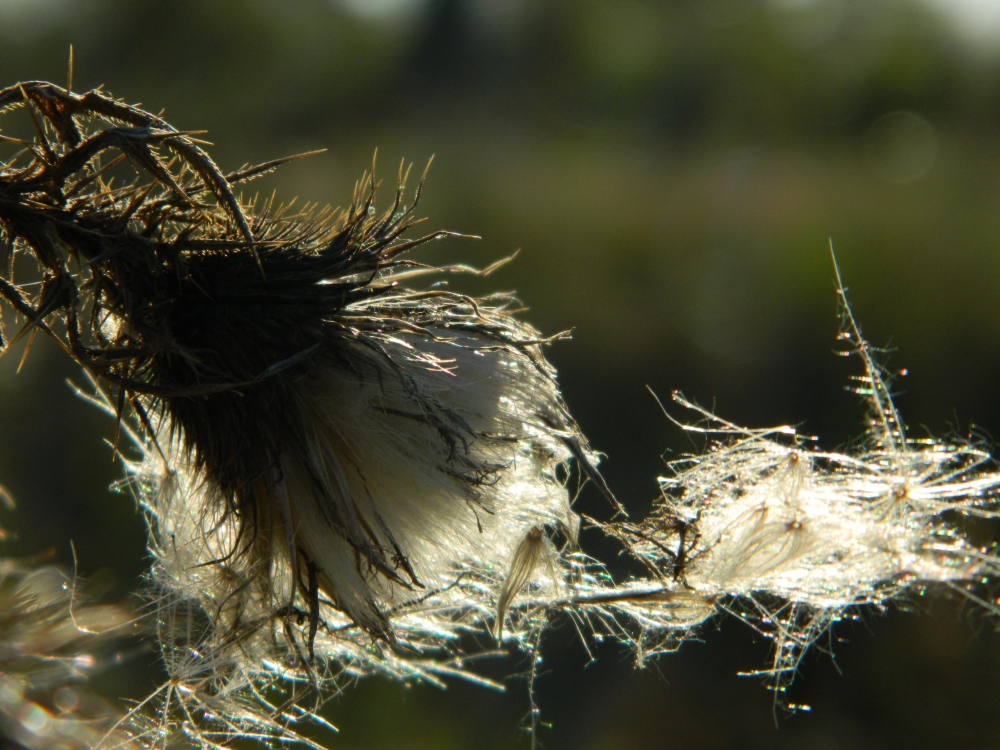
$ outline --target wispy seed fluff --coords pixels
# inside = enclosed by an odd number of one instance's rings
[[[510,295],[472,299],[423,282],[459,268],[432,269],[408,259],[406,251],[443,233],[405,241],[416,201],[406,206],[401,186],[387,211],[375,211],[376,182],[364,180],[346,212],[294,211],[270,201],[242,201],[233,188],[277,166],[281,160],[224,174],[192,135],[98,90],[81,94],[34,81],[0,91],[0,113],[27,109],[38,135],[0,165],[0,296],[25,322],[9,341],[43,332],[92,375],[95,401],[112,413],[140,452],[127,467],[151,528],[153,610],[169,680],[116,729],[130,742],[165,748],[176,738],[213,749],[237,737],[306,742],[294,731],[334,688],[366,673],[434,682],[453,675],[479,681],[473,657],[509,646],[534,654],[543,628],[556,616],[569,617],[585,641],[609,637],[634,647],[639,663],[676,645],[719,612],[734,612],[776,641],[770,683],[782,690],[804,652],[833,622],[860,609],[943,586],[995,611],[985,590],[1000,572],[996,550],[970,543],[963,529],[967,516],[995,519],[1000,478],[986,449],[970,441],[908,438],[878,365],[841,295],[844,342],[863,368],[856,385],[869,410],[864,440],[845,452],[825,452],[792,428],[740,428],[678,397],[701,421],[682,428],[705,439],[705,451],[672,463],[653,512],[645,520],[588,520],[589,527],[618,540],[647,575],[618,581],[580,549],[580,520],[571,510],[565,470],[570,461],[618,507],[594,466],[596,458],[565,408],[536,331],[517,319]],[[22,256],[35,260],[40,273],[18,282]]]
[[[570,508],[565,464],[573,455],[592,460],[564,413],[550,370],[534,349],[537,340],[531,331],[485,300],[461,303],[440,317],[430,335],[406,330],[377,333],[378,347],[350,349],[350,365],[333,362],[297,383],[309,440],[282,453],[280,464],[255,487],[253,525],[231,510],[220,490],[192,460],[181,432],[155,444],[135,436],[146,458],[130,468],[152,529],[154,603],[168,671],[184,693],[167,686],[161,691],[159,731],[178,722],[207,745],[209,736],[251,735],[291,741],[297,721],[316,718],[311,709],[284,715],[265,696],[268,685],[324,691],[359,676],[377,673],[400,679],[437,682],[454,675],[479,682],[461,649],[461,634],[492,631],[499,642],[505,637],[504,622],[519,595],[567,596],[567,560],[559,557],[553,538],[567,545],[575,540],[580,521]],[[493,338],[463,332],[460,323],[490,319],[527,345],[523,350]],[[521,640],[545,619],[545,605],[531,613],[519,608],[506,632]],[[135,735],[155,746],[155,732],[147,729]]]
[[[501,576],[521,539],[535,528],[568,529],[574,526],[563,471],[572,453],[566,444],[580,440],[566,416],[548,366],[535,352],[534,333],[485,301],[458,301],[442,296],[434,329],[413,330],[413,316],[406,316],[407,328],[393,331],[392,309],[347,309],[363,325],[384,316],[362,346],[346,343],[330,361],[296,382],[295,407],[302,422],[302,440],[283,446],[278,462],[253,484],[253,524],[231,512],[220,489],[189,460],[183,432],[164,442],[166,461],[153,451],[142,474],[161,474],[153,514],[158,539],[170,541],[157,560],[170,589],[216,601],[217,615],[247,616],[248,608],[274,613],[295,611],[312,619],[303,648],[313,649],[316,629],[346,618],[370,634],[396,639],[391,612],[455,584],[459,575]],[[402,297],[388,301],[392,307],[413,304]],[[497,328],[476,334],[488,318]],[[525,350],[511,344],[532,337]],[[233,582],[247,590],[232,596]]]
[[[492,488],[505,503],[491,514],[478,510],[463,521],[442,521],[441,537],[416,528],[409,552],[415,576],[426,588],[385,584],[376,591],[396,642],[374,641],[345,613],[321,595],[315,612],[298,611],[298,621],[280,617],[289,590],[257,591],[258,582],[288,580],[289,556],[277,548],[269,558],[272,574],[262,577],[221,559],[240,536],[239,524],[205,494],[205,485],[179,454],[165,461],[153,452],[134,471],[146,480],[143,496],[154,520],[158,579],[168,591],[163,607],[175,619],[182,602],[197,602],[202,615],[171,626],[166,642],[211,655],[213,694],[302,679],[320,686],[371,673],[436,682],[449,675],[476,680],[473,656],[461,634],[492,632],[496,640],[534,652],[540,632],[559,613],[573,619],[585,640],[611,638],[632,645],[640,663],[674,648],[707,619],[733,612],[775,642],[773,664],[760,672],[781,697],[807,649],[836,622],[864,610],[940,588],[956,592],[994,612],[997,608],[985,591],[1000,574],[1000,558],[992,546],[975,546],[962,532],[965,517],[995,519],[1000,478],[986,449],[970,440],[908,439],[881,371],[838,286],[842,304],[844,353],[856,357],[863,369],[854,386],[869,409],[865,437],[849,452],[824,452],[790,426],[756,430],[733,425],[675,394],[675,402],[698,413],[701,421],[681,428],[708,441],[703,452],[670,463],[671,475],[660,479],[662,496],[650,516],[640,521],[590,522],[590,526],[621,540],[627,553],[646,566],[648,576],[615,582],[600,564],[576,550],[576,520],[553,473],[569,451],[545,429],[512,448],[510,469]],[[174,674],[196,674],[206,666],[188,658]],[[399,439],[379,418],[374,434]],[[301,657],[312,646],[315,659]]]
[[[956,591],[995,612],[999,610],[984,593],[1000,573],[1000,558],[992,545],[981,547],[970,542],[963,532],[968,517],[996,519],[1000,477],[985,446],[970,439],[910,439],[893,402],[885,379],[849,308],[837,273],[846,355],[857,357],[864,368],[853,389],[864,398],[869,415],[865,438],[847,453],[817,450],[814,438],[801,436],[795,428],[750,429],[731,424],[675,394],[674,401],[702,416],[701,423],[681,427],[708,440],[705,452],[671,463],[672,475],[660,479],[662,499],[650,517],[637,524],[621,523],[610,527],[668,588],[681,584],[686,591],[740,616],[775,641],[773,667],[762,672],[780,692],[794,676],[803,653],[833,623],[867,605],[880,605],[936,587]]]

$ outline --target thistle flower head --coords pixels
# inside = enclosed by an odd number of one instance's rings
[[[302,676],[315,687],[338,672],[428,676],[451,671],[438,655],[424,663],[396,652],[439,650],[465,629],[503,616],[510,602],[538,571],[511,564],[526,533],[572,533],[580,525],[570,510],[564,470],[570,458],[611,497],[593,466],[597,460],[569,416],[541,349],[549,341],[513,315],[517,303],[509,294],[476,299],[443,290],[410,286],[429,274],[470,268],[431,269],[406,258],[405,252],[446,232],[405,240],[421,188],[407,205],[403,169],[390,208],[377,212],[375,177],[364,178],[346,212],[335,213],[240,201],[232,187],[275,167],[278,161],[224,175],[190,133],[179,133],[159,118],[95,90],[81,95],[39,81],[0,91],[0,109],[25,108],[37,126],[37,138],[0,168],[0,229],[8,249],[35,258],[44,276],[39,291],[14,281],[12,264],[0,284],[0,293],[27,322],[11,339],[43,332],[57,341],[94,378],[96,400],[112,412],[146,457],[129,467],[150,520],[165,654],[172,676],[171,696],[233,695],[273,679]],[[111,188],[109,174],[127,162],[134,172],[120,187]],[[548,583],[558,587],[562,575],[552,570]],[[443,614],[426,618],[428,605]]]
[[[431,270],[405,258],[404,251],[447,232],[404,241],[421,188],[406,206],[402,168],[393,204],[383,215],[375,212],[375,178],[364,180],[348,210],[338,214],[241,203],[231,187],[275,167],[277,161],[224,175],[190,134],[178,132],[159,118],[95,90],[81,96],[48,84],[31,82],[0,91],[0,108],[25,107],[38,125],[38,140],[0,170],[0,224],[9,247],[30,252],[44,269],[41,290],[34,296],[5,279],[0,292],[28,320],[23,331],[48,333],[103,383],[116,391],[115,412],[129,404],[162,455],[195,478],[205,517],[215,524],[237,523],[230,535],[216,534],[211,555],[196,562],[240,568],[273,606],[289,615],[300,605],[316,619],[321,598],[373,636],[393,638],[386,612],[429,587],[439,587],[465,557],[487,547],[503,558],[526,527],[567,522],[570,509],[555,470],[573,455],[595,479],[594,459],[562,403],[538,333],[512,316],[509,296],[476,300],[439,289],[413,290],[403,284]],[[135,168],[134,178],[115,190],[104,183],[104,173],[123,158]]]
[[[0,295],[26,322],[11,340],[42,331],[62,346],[93,378],[93,401],[114,415],[138,452],[126,465],[151,529],[153,610],[169,679],[156,693],[156,714],[139,707],[115,731],[144,747],[166,747],[178,734],[197,747],[214,749],[237,737],[310,744],[295,730],[333,689],[369,673],[437,683],[452,675],[477,681],[473,659],[495,649],[471,647],[464,634],[491,632],[500,645],[535,654],[541,633],[555,615],[571,618],[584,639],[609,637],[634,646],[639,662],[674,648],[708,618],[733,611],[776,641],[770,683],[782,691],[808,648],[835,621],[865,605],[881,605],[935,585],[957,591],[994,610],[978,587],[1000,574],[1000,556],[964,536],[963,517],[995,517],[1000,478],[986,449],[972,441],[909,438],[870,345],[862,337],[839,284],[844,342],[863,367],[855,386],[869,411],[864,441],[844,452],[823,451],[793,428],[751,429],[732,424],[676,395],[699,420],[682,428],[707,440],[705,451],[671,463],[654,511],[644,520],[589,521],[590,527],[614,538],[648,571],[644,577],[618,581],[579,548],[580,519],[571,511],[565,471],[570,460],[618,507],[595,467],[596,458],[568,413],[541,347],[548,341],[514,316],[515,300],[507,294],[477,299],[419,284],[423,276],[465,268],[432,269],[409,260],[405,252],[446,232],[405,240],[420,193],[404,202],[405,172],[388,210],[377,212],[375,178],[362,180],[347,211],[334,213],[240,200],[233,187],[277,166],[281,160],[224,174],[193,136],[97,90],[80,95],[38,81],[0,90],[0,111],[27,108],[38,132],[21,153],[0,165],[0,237],[9,255],[29,254],[41,267],[41,287],[15,283],[13,262],[0,275]],[[107,176],[127,161],[135,172],[115,189]]]

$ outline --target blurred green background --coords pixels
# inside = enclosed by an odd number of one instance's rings
[[[401,157],[423,164],[436,153],[422,205],[430,225],[483,236],[481,241],[448,240],[424,251],[423,258],[485,265],[521,247],[517,259],[488,280],[454,279],[461,290],[516,289],[530,308],[525,317],[548,333],[573,328],[574,338],[550,349],[569,403],[595,447],[608,454],[603,468],[613,489],[636,515],[650,507],[664,459],[690,448],[645,389],[667,396],[674,389],[748,426],[797,423],[832,449],[858,433],[863,411],[844,387],[858,363],[832,356],[837,319],[828,241],[833,240],[856,313],[873,343],[893,346],[892,367],[908,369],[898,403],[913,432],[1000,433],[1000,304],[1000,4],[989,0],[691,0],[661,3],[572,0],[299,0],[272,1],[0,0],[0,87],[31,78],[65,82],[69,44],[76,46],[76,91],[103,84],[116,95],[158,111],[179,129],[207,129],[223,169],[325,146],[326,154],[290,164],[258,186],[288,199],[343,205],[378,147],[378,170],[391,182]],[[808,657],[789,698],[814,710],[774,722],[771,693],[737,672],[765,666],[769,644],[738,622],[723,620],[649,670],[634,673],[628,653],[606,644],[591,665],[567,625],[546,636],[546,667],[538,686],[546,748],[1000,748],[1000,639],[992,622],[959,602],[937,598],[838,625],[824,653]],[[79,374],[40,341],[17,376],[18,351],[0,360],[0,480],[20,502],[0,523],[18,535],[3,548],[12,555],[47,551],[69,565],[73,539],[82,573],[115,600],[135,588],[145,566],[143,524],[129,495],[107,491],[119,474],[106,444],[114,425],[72,395],[64,381]],[[327,715],[341,730],[331,748],[525,748],[526,684],[515,676],[504,695],[456,683],[446,691],[368,680],[331,701]],[[141,698],[160,676],[150,653],[138,652],[101,676],[97,685],[109,695]],[[602,500],[584,492],[581,510],[604,514]],[[517,674],[524,663],[495,666],[495,674]]]

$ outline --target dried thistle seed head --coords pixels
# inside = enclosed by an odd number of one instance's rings
[[[466,559],[480,559],[486,546],[503,562],[528,527],[569,522],[567,494],[555,474],[571,456],[610,498],[594,467],[594,457],[565,409],[537,332],[514,318],[510,296],[473,299],[438,289],[414,290],[404,284],[433,270],[405,258],[405,252],[446,232],[405,240],[421,188],[407,206],[402,168],[392,205],[381,215],[375,210],[376,181],[364,178],[346,212],[292,211],[270,202],[244,204],[231,187],[273,168],[278,161],[224,175],[191,134],[178,132],[160,118],[95,91],[80,95],[38,81],[0,90],[0,110],[27,109],[38,132],[24,152],[0,166],[0,231],[8,247],[37,259],[44,279],[37,294],[8,275],[0,280],[0,295],[27,319],[22,333],[46,332],[109,389],[118,418],[130,406],[170,467],[197,478],[200,509],[193,564],[215,564],[250,582],[273,613],[307,612],[311,620],[310,644],[318,628],[320,604],[339,610],[370,634],[392,638],[387,611],[428,589],[448,584]],[[112,188],[109,174],[128,163],[134,172],[124,184]]]
[[[0,273],[0,294],[27,322],[9,340],[45,332],[93,375],[103,405],[120,418],[131,406],[144,434],[120,426],[145,453],[130,469],[151,522],[160,645],[172,679],[160,690],[160,715],[147,723],[136,713],[125,723],[140,744],[162,746],[172,729],[206,749],[242,735],[286,743],[300,741],[288,723],[312,715],[298,688],[332,686],[372,672],[407,680],[439,681],[443,675],[469,676],[461,635],[491,626],[497,638],[533,653],[551,612],[567,612],[583,634],[631,643],[640,661],[676,647],[698,624],[720,611],[738,611],[777,642],[769,676],[778,688],[793,674],[803,653],[825,628],[856,606],[883,603],[938,582],[996,610],[976,587],[1000,574],[996,551],[973,546],[952,521],[963,514],[996,517],[1000,475],[986,468],[989,453],[964,441],[908,440],[881,371],[841,295],[844,335],[864,367],[857,386],[869,409],[867,442],[851,454],[815,451],[791,428],[747,430],[694,407],[706,424],[684,428],[710,437],[710,450],[674,464],[655,512],[642,522],[593,525],[620,539],[650,577],[621,584],[576,548],[579,521],[569,508],[563,468],[571,457],[606,494],[588,447],[567,412],[541,348],[547,341],[512,315],[515,301],[504,294],[482,299],[409,286],[434,270],[407,259],[406,250],[445,233],[404,241],[416,205],[403,202],[404,174],[389,210],[375,211],[376,181],[364,179],[347,211],[336,215],[239,201],[231,187],[275,166],[275,162],[224,175],[191,136],[98,91],[77,96],[50,84],[32,83],[0,91],[0,109],[27,108],[38,132],[21,155],[0,164],[0,230],[5,249],[38,260],[41,285],[17,283],[11,262]],[[560,528],[571,543],[557,553],[545,533]],[[135,172],[113,188],[110,175],[128,164]],[[275,705],[273,688],[288,690]]]

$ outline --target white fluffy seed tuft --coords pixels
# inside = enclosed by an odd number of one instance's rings
[[[996,516],[1000,477],[986,448],[972,440],[909,439],[880,369],[845,303],[843,339],[864,370],[856,383],[870,413],[865,438],[850,452],[823,451],[794,428],[749,429],[727,422],[675,393],[674,401],[697,414],[698,423],[678,425],[707,442],[703,452],[672,462],[653,513],[641,521],[590,522],[590,527],[614,538],[648,570],[647,576],[619,582],[578,548],[579,518],[571,511],[562,468],[572,452],[545,413],[561,404],[550,374],[538,371],[536,361],[470,336],[440,331],[429,337],[395,335],[380,342],[390,356],[373,358],[374,367],[322,370],[301,383],[301,398],[313,431],[304,456],[289,450],[280,467],[284,497],[275,518],[259,518],[254,539],[178,449],[180,438],[158,450],[150,443],[129,471],[151,521],[160,639],[172,681],[159,694],[160,715],[149,727],[179,726],[203,748],[239,735],[302,743],[296,725],[315,718],[321,695],[363,675],[439,684],[453,676],[495,686],[475,673],[475,658],[497,652],[463,636],[491,632],[500,647],[523,650],[534,660],[540,634],[555,616],[569,617],[586,641],[610,638],[633,646],[639,663],[675,648],[704,621],[725,612],[735,613],[775,642],[773,664],[760,672],[781,695],[807,649],[833,624],[867,606],[879,606],[935,588],[957,591],[994,612],[998,609],[980,589],[1000,576],[1000,555],[967,540],[965,518]],[[384,539],[382,555],[399,563],[399,579],[366,566],[344,532],[331,527],[351,512],[369,539]],[[467,444],[441,442],[440,414],[455,420],[453,433],[477,436]],[[330,491],[320,498],[300,476],[303,471],[321,472]],[[393,637],[379,638],[362,618],[376,611]],[[453,477],[458,453],[481,481]],[[256,545],[258,555],[235,554],[242,546]],[[152,728],[146,744],[158,745]]]

